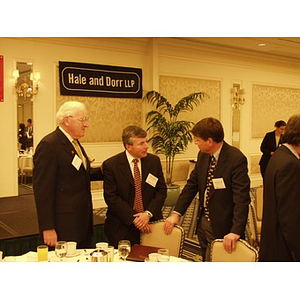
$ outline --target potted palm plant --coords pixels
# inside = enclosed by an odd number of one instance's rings
[[[165,155],[166,165],[166,183],[169,188],[172,187],[172,179],[175,156],[185,152],[190,142],[192,142],[193,138],[190,131],[194,123],[186,120],[179,120],[179,116],[181,112],[191,111],[202,102],[204,98],[209,96],[206,93],[200,92],[193,93],[181,99],[173,106],[166,98],[156,91],[148,91],[144,97],[144,99],[155,106],[154,110],[149,111],[146,115],[147,130],[150,136],[149,140],[155,153]]]

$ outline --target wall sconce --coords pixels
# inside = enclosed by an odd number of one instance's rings
[[[30,75],[30,81],[32,81],[28,83],[28,78],[27,76],[23,76],[22,80],[22,84],[18,85],[19,71],[20,70],[14,70],[13,73],[13,77],[15,80],[15,90],[17,95],[24,98],[24,102],[27,98],[33,97],[31,96],[38,94],[39,88],[38,83],[41,77],[41,76],[40,72],[32,72]],[[31,86],[31,82],[33,83]]]
[[[231,88],[232,98],[232,107],[236,109],[240,109],[240,106],[244,104],[245,102],[245,96],[244,98],[245,93],[245,89],[240,89],[240,85],[234,85],[232,89]]]

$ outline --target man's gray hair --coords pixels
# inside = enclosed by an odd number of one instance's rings
[[[143,129],[139,127],[134,125],[130,125],[123,130],[122,137],[123,144],[126,149],[126,145],[132,145],[133,143],[133,138],[137,138],[136,137],[140,138],[144,138],[147,136],[147,132]]]
[[[62,124],[65,117],[70,116],[76,115],[77,112],[86,110],[85,104],[82,103],[77,101],[68,101],[61,105],[58,111],[57,112],[56,117],[58,124]]]

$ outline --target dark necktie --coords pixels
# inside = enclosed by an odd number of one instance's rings
[[[205,201],[204,210],[204,214],[207,220],[210,221],[209,211],[208,206],[210,190],[212,185],[213,174],[216,166],[216,160],[214,156],[212,154],[210,161],[210,163],[207,175],[206,190]]]
[[[143,207],[142,198],[141,177],[140,172],[138,166],[138,159],[133,159],[134,167],[134,180],[135,190],[134,209],[138,212],[142,212],[144,211]]]

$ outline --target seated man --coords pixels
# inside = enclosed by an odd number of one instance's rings
[[[110,244],[117,248],[119,240],[125,239],[130,240],[132,245],[140,243],[140,232],[150,232],[149,221],[162,219],[162,214],[161,210],[167,194],[167,188],[165,182],[159,157],[155,155],[147,153],[148,147],[146,136],[146,131],[136,126],[129,126],[123,130],[122,138],[125,149],[125,151],[110,158],[103,163],[104,183],[104,197],[108,206],[107,217],[105,223],[105,232]]]

